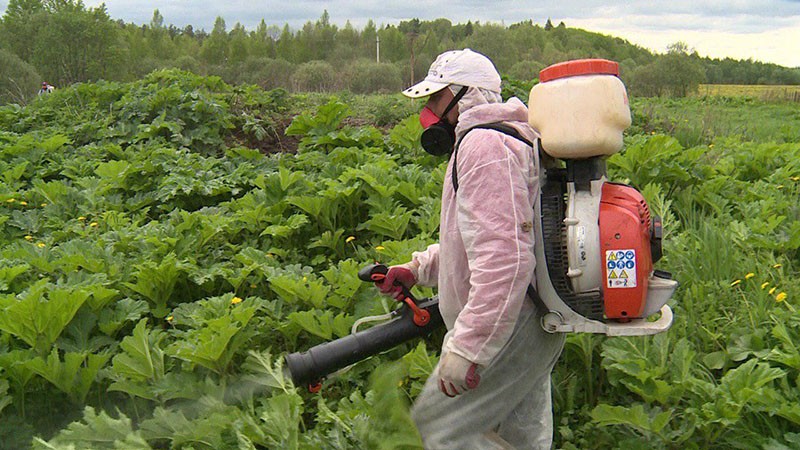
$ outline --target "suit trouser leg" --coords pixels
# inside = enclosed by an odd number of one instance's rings
[[[481,371],[481,385],[476,389],[468,391],[454,398],[449,398],[440,391],[435,373],[427,381],[412,410],[412,415],[427,450],[457,449],[493,449],[506,448],[501,443],[503,439],[517,449],[547,449],[551,448],[553,435],[550,375],[564,345],[564,334],[547,334],[539,324],[539,316],[533,307],[523,312],[509,341],[488,367]]]

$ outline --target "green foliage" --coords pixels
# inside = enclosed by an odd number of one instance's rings
[[[78,84],[25,106],[0,107],[0,235],[0,439],[10,447],[71,448],[420,448],[407,409],[436,365],[441,336],[402,345],[329,378],[320,394],[310,394],[286,378],[281,355],[349,334],[355,319],[389,312],[395,305],[355,276],[364,262],[402,263],[437,239],[440,197],[446,162],[426,154],[419,145],[418,105],[396,96],[334,98],[229,86],[219,79],[168,69],[131,83]],[[797,445],[800,322],[796,316],[796,275],[800,246],[800,210],[797,204],[800,150],[787,130],[798,117],[784,105],[696,99],[633,99],[634,119],[624,150],[608,159],[610,179],[637,185],[665,226],[665,257],[657,266],[670,271],[682,284],[672,304],[676,319],[670,332],[655,337],[623,338],[571,335],[554,376],[556,447],[567,448],[791,448]],[[504,94],[527,95],[528,86],[505,79]],[[509,38],[522,38],[529,25],[509,29]],[[385,129],[358,125],[382,117]],[[392,30],[381,30],[381,42],[389,46]],[[289,139],[293,152],[274,152]],[[442,22],[435,28],[454,32],[455,26]],[[551,29],[569,41],[568,28]],[[433,293],[429,288],[415,288],[420,296]]]

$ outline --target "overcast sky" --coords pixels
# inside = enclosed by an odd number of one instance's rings
[[[659,53],[664,52],[668,44],[682,40],[703,56],[758,60],[793,67],[800,67],[800,0],[675,0],[671,1],[579,0],[562,0],[555,2],[508,0],[427,0],[419,1],[397,0],[350,0],[337,2],[321,0],[255,1],[237,0],[106,0],[106,6],[112,18],[140,24],[149,22],[154,9],[159,9],[166,23],[182,27],[188,24],[210,31],[217,16],[223,16],[229,29],[238,21],[251,30],[262,18],[270,25],[282,26],[287,23],[296,30],[308,21],[316,21],[327,9],[332,23],[341,26],[349,20],[354,27],[361,29],[370,18],[378,25],[394,24],[413,18],[424,20],[446,18],[455,23],[465,23],[469,20],[510,24],[530,19],[542,25],[550,17],[555,24],[563,20],[566,25],[620,37]],[[101,1],[83,0],[87,6],[98,6]],[[0,0],[0,10],[4,10],[9,1]]]

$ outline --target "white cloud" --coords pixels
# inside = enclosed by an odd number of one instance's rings
[[[684,29],[680,28],[667,18],[662,18],[662,27],[654,27],[648,20],[614,21],[605,21],[601,19],[568,19],[567,23],[574,26],[621,37],[658,53],[665,52],[669,44],[679,41],[685,42],[701,55],[716,58],[752,59],[758,61],[775,63],[790,67],[800,67],[800,52],[797,47],[800,42],[800,19],[796,18],[791,19],[777,18],[773,27],[763,30],[752,31],[743,26],[739,32],[734,28],[720,25],[712,26],[692,26],[690,20],[676,17],[688,25]],[[722,23],[726,19],[716,19]]]

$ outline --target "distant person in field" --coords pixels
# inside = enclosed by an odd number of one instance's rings
[[[53,92],[55,88],[53,87],[55,86],[50,85],[46,82],[43,82],[41,88],[38,92],[38,95],[49,94]]]
[[[439,242],[413,254],[411,262],[390,267],[385,280],[378,286],[382,293],[396,297],[403,294],[400,285],[438,286],[440,312],[448,330],[443,343],[440,360],[413,406],[412,416],[426,449],[548,449],[552,447],[553,423],[551,400],[551,372],[564,346],[565,334],[549,334],[539,325],[543,313],[525,293],[534,276],[533,206],[538,194],[539,156],[524,142],[498,130],[475,127],[501,123],[532,143],[539,135],[528,125],[528,108],[516,97],[504,102],[501,97],[501,77],[488,57],[468,49],[446,52],[436,58],[424,80],[402,92],[408,97],[428,99],[419,117],[424,129],[422,145],[430,154],[451,155],[444,180]]]

